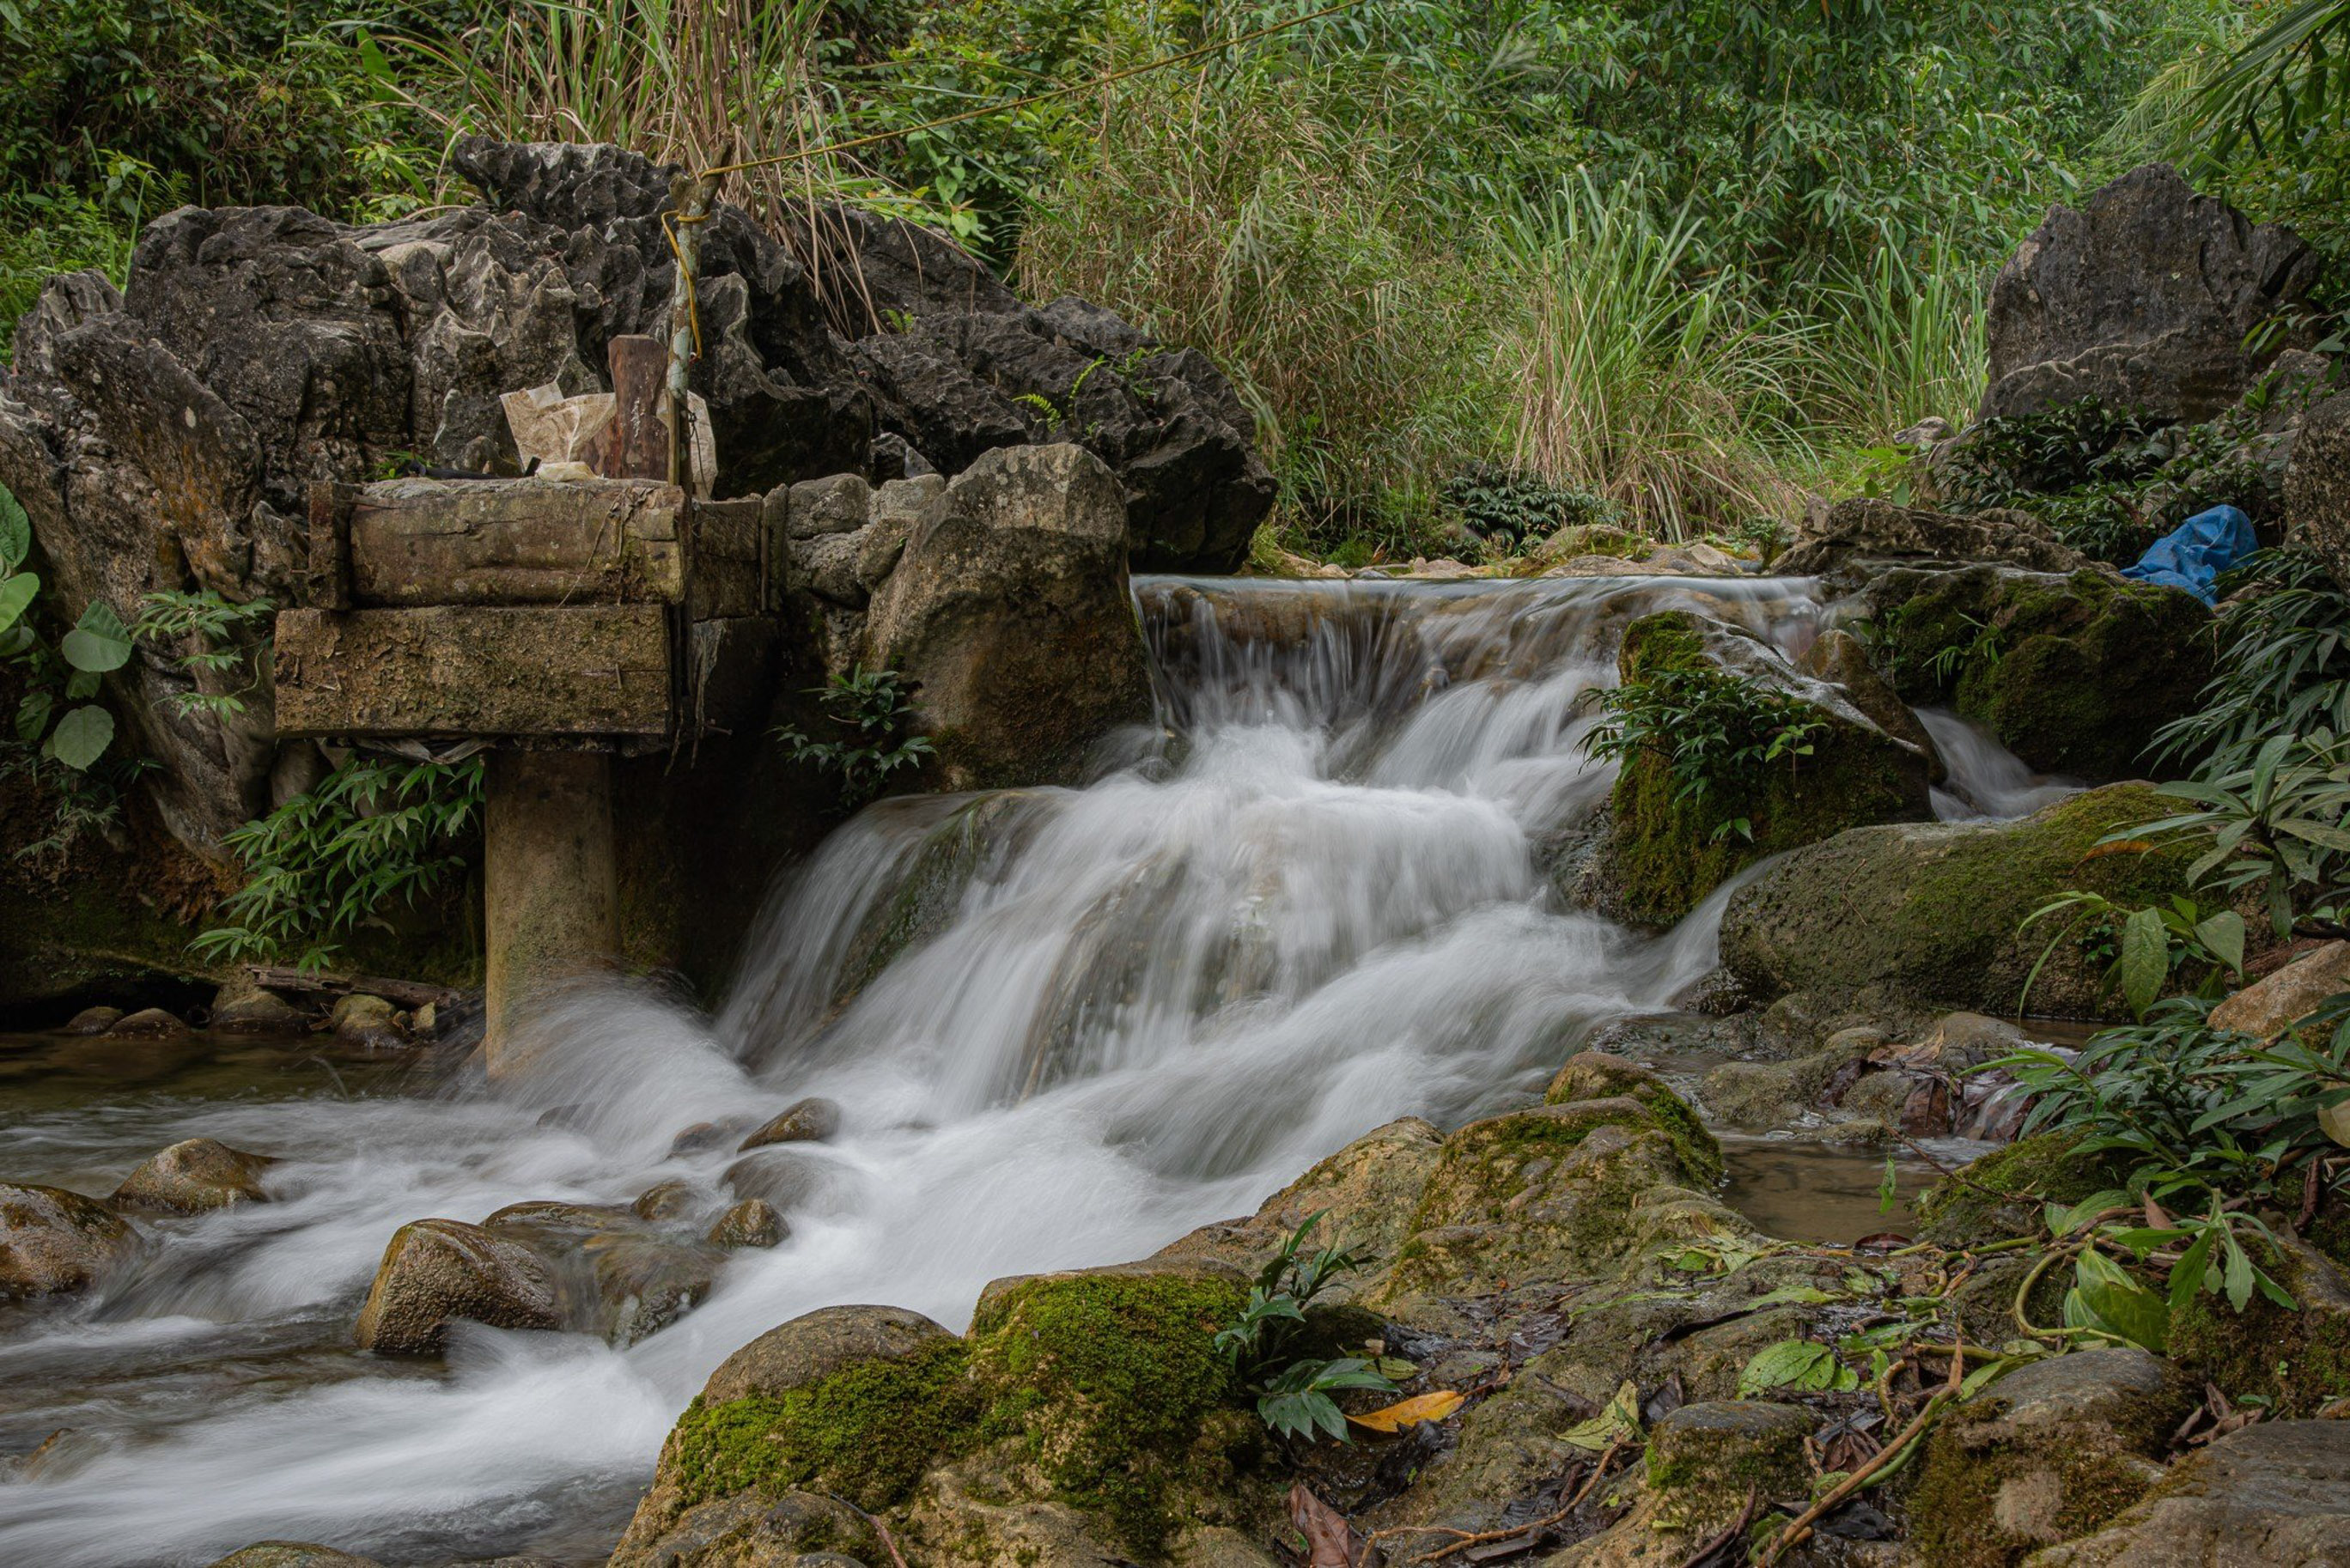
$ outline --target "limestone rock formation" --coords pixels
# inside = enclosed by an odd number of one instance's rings
[[[1993,283],[1989,309],[1990,370],[1981,419],[2034,413],[2085,399],[2168,419],[2205,420],[2235,401],[2276,351],[2254,352],[2245,346],[2251,330],[2303,301],[2316,278],[2318,257],[2293,231],[2272,224],[2253,225],[2217,199],[2199,195],[2168,165],[2148,163],[2093,192],[2079,209],[2058,205],[2002,268]]]
[[[2350,392],[2331,397],[2307,411],[2285,467],[2283,489],[2290,541],[2317,552],[2336,581],[2350,587]]]
[[[102,1282],[135,1258],[140,1244],[137,1231],[104,1203],[62,1189],[0,1183],[0,1303],[84,1291]]]
[[[2043,571],[2073,571],[2089,565],[2085,557],[2058,541],[2044,524],[2022,512],[1996,508],[1963,516],[1902,505],[1877,498],[1854,498],[1834,504],[1806,537],[1772,563],[1774,573],[1789,576],[1829,576],[1856,563],[1932,560],[1957,564],[1992,561]]]

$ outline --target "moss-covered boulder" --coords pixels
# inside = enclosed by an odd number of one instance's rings
[[[1742,1514],[1751,1491],[1764,1504],[1775,1499],[1805,1496],[1811,1485],[1804,1444],[1818,1423],[1813,1413],[1800,1407],[1756,1400],[1733,1399],[1695,1402],[1668,1413],[1653,1427],[1646,1457],[1646,1480],[1658,1501],[1657,1522],[1702,1539]]]
[[[2069,888],[2083,888],[2135,908],[2186,892],[2187,849],[2154,849],[2126,839],[2126,831],[2171,814],[2173,807],[2143,784],[2119,784],[2074,796],[2012,823],[1896,825],[1859,828],[1796,850],[1731,899],[1721,933],[1723,961],[1753,993],[1773,997],[1796,991],[1841,997],[1876,987],[1929,1004],[2012,1014],[2043,950],[2050,956],[2030,992],[2033,1012],[2092,1018],[2116,1016],[2120,1000],[2104,985],[2104,965],[2084,954],[2054,920],[2022,930],[2023,919]]]
[[[2233,1397],[2264,1398],[2278,1416],[2312,1416],[2333,1401],[2350,1396],[2350,1271],[2310,1242],[2285,1238],[2254,1247],[2256,1260],[2293,1298],[2295,1309],[2283,1309],[2256,1293],[2240,1314],[2223,1298],[2201,1293],[2172,1313],[2167,1348],[2174,1358],[2207,1376]]]
[[[1926,1239],[1949,1247],[1973,1246],[2037,1232],[2046,1205],[2071,1206],[2097,1192],[2121,1188],[2127,1169],[2115,1156],[2084,1157],[2074,1152],[2081,1138],[2075,1134],[2044,1132],[2023,1137],[1978,1158],[1922,1193],[1917,1202]]]
[[[613,1560],[615,1568],[643,1568],[674,1560],[679,1541],[719,1518],[748,1517],[740,1499],[830,1493],[889,1518],[901,1547],[927,1563],[991,1565],[1015,1538],[1034,1550],[1026,1562],[1164,1561],[1188,1529],[1268,1521],[1274,1495],[1261,1426],[1243,1407],[1212,1336],[1245,1303],[1243,1277],[1226,1264],[1192,1259],[1000,1281],[983,1294],[969,1334],[953,1337],[911,1314],[878,1308],[835,1308],[785,1324],[731,1358],[681,1417],[664,1448],[655,1483]]]
[[[1641,1106],[1671,1140],[1684,1175],[1693,1181],[1709,1186],[1720,1179],[1723,1169],[1720,1146],[1692,1109],[1669,1088],[1659,1075],[1632,1061],[1598,1051],[1584,1051],[1568,1059],[1544,1092],[1545,1106],[1563,1106],[1580,1101],[1626,1097]]]
[[[1956,707],[2035,769],[2101,780],[2130,777],[2146,765],[2146,753],[2159,727],[2194,710],[2213,671],[2208,607],[2181,589],[2128,581],[2108,572],[2086,569],[2062,576],[1985,566],[1941,573],[1900,569],[1871,582],[1865,596],[1895,687],[1912,704]]]
[[[1161,1258],[1201,1257],[1222,1260],[1253,1273],[1311,1216],[1321,1215],[1313,1236],[1316,1245],[1335,1241],[1381,1262],[1392,1259],[1409,1235],[1411,1215],[1440,1155],[1444,1138],[1432,1125],[1419,1117],[1405,1117],[1374,1129],[1321,1161],[1295,1181],[1266,1199],[1253,1215],[1201,1226],[1162,1251]],[[1342,1301],[1359,1291],[1360,1280],[1351,1275],[1332,1284],[1328,1300]]]
[[[1703,789],[1693,790],[1662,746],[1644,747],[1623,760],[1610,798],[1607,833],[1578,882],[1587,900],[1606,914],[1638,924],[1660,927],[1681,919],[1715,888],[1759,859],[1863,825],[1929,817],[1929,755],[1884,732],[1834,686],[1798,671],[1772,648],[1730,627],[1684,610],[1644,616],[1627,629],[1617,659],[1623,687],[1668,684],[1708,701],[1708,713],[1690,722],[1722,725],[1721,754],[1703,765]],[[1810,724],[1795,750],[1777,758],[1730,755],[1734,749],[1766,744],[1785,725]]]
[[[2022,1367],[1945,1418],[1932,1434],[1910,1508],[1912,1546],[1929,1568],[2012,1568],[2037,1550],[2097,1529],[2145,1496],[2163,1474],[2159,1462],[2171,1432],[2195,1402],[2178,1369],[2137,1347],[2077,1352]]]

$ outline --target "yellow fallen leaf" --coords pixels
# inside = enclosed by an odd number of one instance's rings
[[[1424,1422],[1440,1421],[1459,1408],[1464,1401],[1461,1394],[1449,1390],[1440,1390],[1412,1397],[1366,1414],[1349,1416],[1348,1420],[1375,1432],[1392,1433],[1405,1427]]]

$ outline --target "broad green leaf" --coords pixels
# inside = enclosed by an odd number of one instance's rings
[[[68,676],[66,687],[66,696],[69,701],[81,701],[98,695],[102,679],[94,672],[77,670]]]
[[[28,556],[31,543],[31,530],[28,517],[23,506],[5,485],[0,485],[0,570],[12,571],[22,564]]]
[[[1802,1339],[1788,1339],[1765,1347],[1750,1359],[1739,1380],[1739,1395],[1742,1398],[1777,1387],[1813,1392],[1857,1387],[1857,1376],[1843,1365],[1829,1347]]]
[[[2127,1204],[2130,1200],[2126,1193],[2118,1189],[2109,1189],[2098,1192],[2068,1208],[2051,1204],[2045,1207],[2045,1219],[2051,1233],[2059,1238],[2069,1236],[2106,1210]]]
[[[2084,1251],[2076,1261],[2076,1282],[2066,1301],[2067,1323],[2111,1333],[2159,1355],[2164,1350],[2170,1313],[2165,1302],[2116,1264],[2094,1250]]]
[[[2195,927],[2197,939],[2201,944],[2232,970],[2241,972],[2246,939],[2246,929],[2242,918],[2232,910],[2224,910],[2203,920]]]
[[[2124,924],[2116,969],[2124,998],[2135,1014],[2143,1015],[2158,998],[2168,972],[2168,938],[2159,910],[2150,908],[2131,912]]]
[[[1561,1434],[1563,1441],[1592,1452],[1603,1451],[1619,1441],[1636,1439],[1640,1436],[1639,1397],[1637,1385],[1628,1381],[1621,1385],[1607,1407],[1597,1416]]]
[[[78,670],[94,673],[106,673],[120,668],[129,659],[132,647],[129,633],[116,612],[103,599],[94,599],[73,629],[61,641],[60,650],[68,663]]]
[[[109,745],[116,729],[113,715],[104,708],[91,703],[73,709],[59,721],[49,742],[49,751],[57,762],[78,771],[85,770],[97,762]]]
[[[16,732],[20,742],[29,744],[37,742],[46,732],[55,701],[47,691],[36,691],[27,694],[20,702],[16,718]]]
[[[0,631],[5,631],[15,626],[25,610],[32,602],[39,591],[40,583],[37,575],[21,572],[0,578]]]

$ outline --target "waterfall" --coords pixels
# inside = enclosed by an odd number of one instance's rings
[[[1537,846],[1596,809],[1610,778],[1581,753],[1586,692],[1609,682],[1622,625],[1656,608],[1694,607],[1799,653],[1822,611],[1809,581],[1623,578],[1439,585],[1142,579],[1136,594],[1156,668],[1156,723],[1116,741],[1090,785],[880,802],[845,825],[778,889],[714,1018],[638,990],[582,987],[547,1002],[536,1076],[494,1098],[302,1097],[38,1112],[13,1133],[9,1176],[100,1189],[161,1144],[201,1133],[287,1158],[278,1202],[159,1227],[161,1247],[140,1280],[92,1310],[46,1313],[0,1338],[0,1452],[72,1428],[31,1479],[0,1485],[0,1563],[194,1564],[259,1537],[316,1539],[391,1557],[607,1547],[643,1485],[667,1426],[720,1358],[769,1326],[825,1303],[888,1301],[959,1325],[991,1277],[1143,1257],[1199,1224],[1244,1212],[1345,1142],[1404,1114],[1451,1125],[1527,1100],[1596,1024],[1662,1005],[1712,967],[1724,891],[1668,935],[1647,937],[1557,905]],[[701,1309],[625,1352],[574,1338],[463,1328],[445,1369],[400,1366],[350,1353],[348,1328],[377,1257],[398,1222],[432,1214],[473,1220],[525,1198],[623,1202],[657,1179],[715,1184],[731,1154],[671,1155],[672,1135],[700,1120],[764,1116],[812,1093],[844,1107],[837,1140],[794,1150],[809,1178],[784,1246],[734,1261]],[[1945,739],[1956,788],[1986,807],[2008,800],[1980,756]]]

